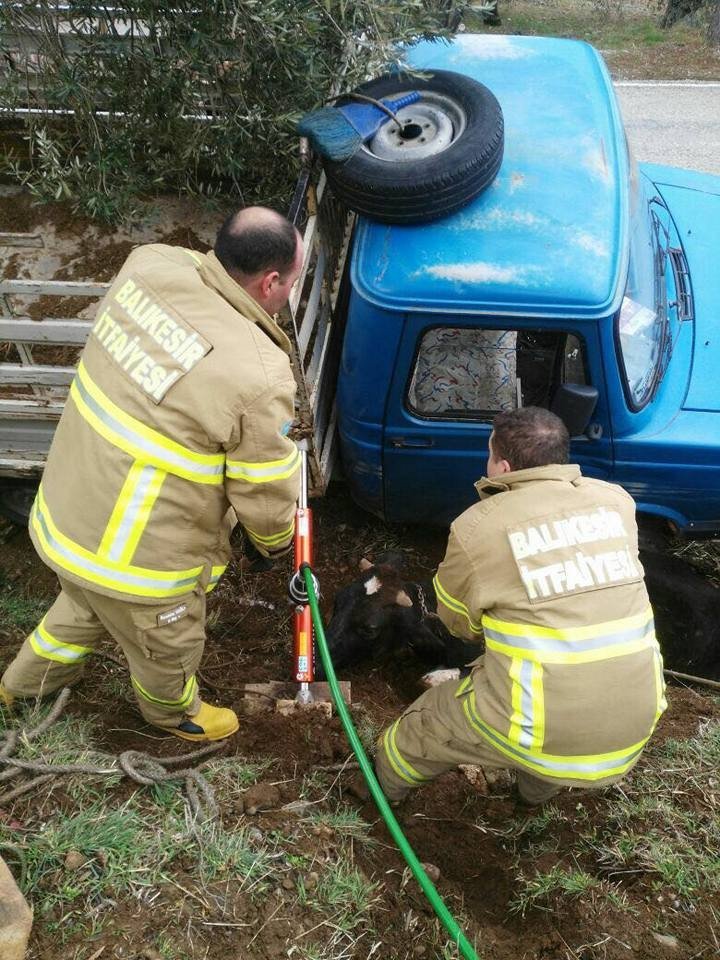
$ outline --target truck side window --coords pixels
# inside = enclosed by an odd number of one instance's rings
[[[435,417],[487,419],[500,411],[531,405],[548,407],[560,382],[586,383],[584,355],[581,341],[576,335],[558,331],[502,330],[462,327],[437,327],[425,331],[420,340],[407,393],[408,407],[421,416]]]

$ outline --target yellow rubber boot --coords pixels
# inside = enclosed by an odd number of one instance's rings
[[[15,697],[0,683],[0,707],[3,707],[8,710],[11,710],[15,701]]]
[[[217,707],[201,702],[199,711],[176,728],[171,728],[170,732],[183,739],[194,741],[213,741],[225,738],[235,733],[239,728],[238,716],[230,709]]]

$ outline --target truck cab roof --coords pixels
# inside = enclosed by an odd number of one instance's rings
[[[505,125],[505,155],[497,178],[481,195],[457,213],[435,222],[411,226],[387,225],[360,219],[352,265],[353,287],[362,297],[388,310],[586,318],[600,318],[617,310],[622,296],[628,256],[628,158],[624,130],[609,76],[597,51],[583,42],[538,37],[462,35],[451,41],[421,41],[407,52],[412,68],[453,70],[468,75],[489,87],[501,103]]]

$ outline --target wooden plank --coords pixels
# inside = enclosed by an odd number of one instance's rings
[[[21,280],[0,280],[0,294],[25,295],[37,295],[76,296],[103,297],[111,285],[106,283],[94,283],[83,281],[60,281],[27,279]]]
[[[316,403],[322,377],[323,364],[332,331],[331,324],[331,312],[328,304],[324,304],[320,311],[320,317],[317,323],[317,333],[311,358],[305,374],[305,378],[310,387],[308,399],[313,412],[316,412]]]
[[[303,243],[304,251],[301,272],[292,289],[289,302],[289,307],[292,315],[295,319],[308,272],[315,256],[315,249],[314,238],[318,223],[317,215],[313,215],[308,220],[303,238]]]
[[[0,367],[0,384],[60,386],[69,386],[75,374],[75,368],[69,366],[28,365],[4,363]]]
[[[318,313],[324,281],[325,255],[321,250],[316,266],[311,290],[301,325],[298,330],[298,349],[301,359],[304,363],[306,351],[314,330],[318,322]]]
[[[25,477],[32,477],[41,474],[45,465],[45,459],[32,459],[18,458],[17,456],[5,457],[0,450],[0,476]]]
[[[13,419],[28,419],[57,420],[61,416],[64,405],[54,398],[42,399],[28,397],[24,399],[0,399],[0,418]]]
[[[85,343],[94,322],[93,320],[71,319],[56,319],[46,318],[42,320],[35,320],[25,316],[8,319],[0,318],[0,341],[43,344],[55,344],[72,345]]]
[[[43,241],[41,236],[25,233],[20,233],[0,232],[0,246],[35,247],[43,247]]]

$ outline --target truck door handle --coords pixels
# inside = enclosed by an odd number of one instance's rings
[[[430,448],[434,446],[434,440],[425,438],[406,438],[400,437],[391,439],[391,446],[394,448],[408,448],[417,449]]]

